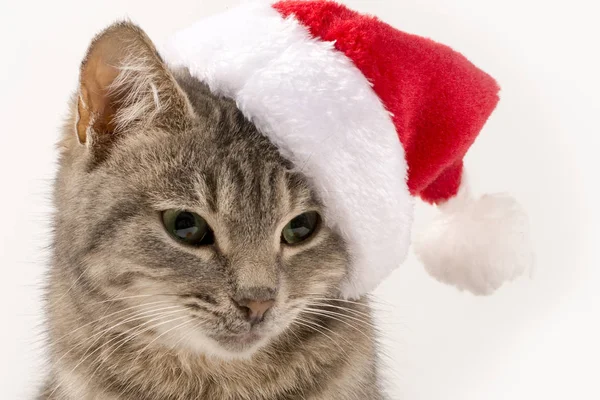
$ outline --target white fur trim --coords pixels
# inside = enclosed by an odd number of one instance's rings
[[[439,207],[441,212],[426,231],[420,233],[414,240],[415,251],[424,264],[427,271],[438,280],[479,295],[491,294],[505,282],[516,278],[532,267],[533,263],[532,246],[529,237],[528,218],[521,206],[512,198],[504,194],[485,195],[477,199],[471,196],[464,176],[459,194]]]
[[[409,247],[413,208],[413,202],[406,184],[407,168],[402,147],[389,114],[365,77],[344,54],[335,50],[333,43],[314,39],[298,21],[292,18],[285,19],[267,3],[245,5],[202,21],[175,35],[164,48],[163,54],[168,64],[187,66],[193,75],[208,84],[213,92],[235,99],[240,110],[279,148],[281,152],[310,178],[326,206],[324,220],[340,232],[348,243],[352,258],[351,271],[342,293],[344,297],[355,298],[373,289],[405,259]]]

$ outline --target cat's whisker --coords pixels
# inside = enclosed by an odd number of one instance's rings
[[[333,308],[349,312],[350,313],[357,315],[362,316],[368,319],[372,318],[372,314],[365,312],[360,311],[347,307],[335,305],[328,303],[324,302],[320,302],[316,301],[318,302],[309,302],[308,305],[312,305],[324,307],[329,308]]]
[[[124,300],[132,299],[146,297],[150,297],[171,296],[180,296],[177,294],[164,294],[160,293],[162,294],[143,294],[131,296],[120,297],[116,298],[112,298],[105,300],[97,302],[91,303],[89,304],[101,304],[113,302],[116,302]]]
[[[290,335],[293,335],[294,337],[289,339],[293,339],[295,343],[300,343],[302,342],[300,338],[294,330],[295,329],[289,329],[283,332],[283,334],[289,338]],[[278,353],[293,354],[295,353],[292,351],[286,351],[282,349],[278,348],[273,351],[269,351],[269,355],[276,356]]]
[[[120,320],[115,324],[108,327],[99,333],[103,334],[117,327],[130,322],[150,317],[166,310],[170,310],[180,308],[182,308],[178,305],[171,305],[169,306],[162,306],[153,309],[141,311],[133,314]]]
[[[136,357],[133,362],[134,365],[138,359],[143,352],[147,350],[150,346],[162,337],[174,330],[192,322],[195,320],[189,319],[188,320],[183,322],[183,323],[169,329],[162,333],[158,335],[152,340],[143,348],[141,349]]]
[[[201,321],[193,321],[196,322],[192,328],[187,332],[178,340],[174,343],[172,344],[171,348],[173,349],[177,349],[177,346],[183,341],[188,339],[193,333],[193,329],[195,329],[201,326]],[[129,388],[133,385],[133,381],[132,381],[122,390],[121,394],[124,394],[128,392]],[[174,354],[171,355],[175,356]],[[183,374],[183,369],[182,372]]]
[[[358,318],[339,312],[327,310],[311,308],[312,307],[308,307],[304,310],[315,312],[319,315],[325,316],[336,316],[341,318],[345,318],[359,323],[375,331],[379,330],[374,324],[369,321],[364,319]]]
[[[164,300],[155,302],[141,304],[123,309],[101,317],[95,320],[91,321],[60,337],[55,341],[60,341],[65,338],[88,326],[92,325],[112,316],[119,314],[132,309],[139,308],[149,305],[155,305],[161,303],[167,303],[171,301]]]
[[[57,299],[51,302],[48,306],[51,307],[55,305],[61,301],[67,294],[71,292],[71,291],[77,284],[90,268],[90,266],[87,266],[65,292]]]
[[[197,320],[191,320],[195,323],[191,329],[183,335],[174,343],[170,346],[174,349],[176,349],[179,344],[184,341],[188,339],[189,339],[196,329],[201,327],[203,325],[203,321]]]
[[[297,324],[317,333],[321,334],[332,341],[342,352],[343,350],[335,340],[331,337],[317,328],[321,326],[320,325],[311,321],[303,319],[303,318],[298,317],[291,323],[293,324]]]
[[[382,301],[379,299],[374,299],[370,296],[366,301],[360,302],[362,301],[357,301],[338,298],[320,297],[310,297],[313,296],[323,296],[319,293],[308,293],[307,296],[312,300],[329,301],[336,302],[340,302],[353,304],[365,307],[370,307],[371,304],[376,304],[386,306],[393,307],[393,304]]]
[[[144,319],[158,315],[166,310],[176,308],[179,306],[170,306],[164,307],[160,306],[149,310],[144,310],[132,313],[128,315],[124,316],[117,320],[117,322],[111,326],[106,327],[92,335],[87,339],[98,338],[89,346],[92,346],[100,339],[102,335],[117,327],[133,321]],[[61,358],[67,355],[71,351],[78,347],[76,346],[61,357]]]
[[[170,310],[179,311],[177,310],[181,307],[177,305],[170,305],[172,306],[167,306],[139,312],[133,314],[127,317],[121,319],[111,326],[106,327],[92,336],[99,336],[99,338],[103,335],[113,330],[118,327],[134,321],[142,320],[154,317],[162,314]]]
[[[311,306],[315,306],[319,307],[319,311],[325,311],[329,313],[337,313],[331,310],[327,310],[327,308],[333,308],[338,309],[352,314],[354,315],[346,315],[342,313],[338,313],[334,315],[336,315],[345,317],[367,325],[375,331],[373,332],[381,332],[381,329],[373,322],[376,318],[375,313],[371,314],[366,313],[346,307],[333,305],[329,303],[319,302],[310,302],[306,304],[309,310]],[[396,321],[392,322],[386,321],[378,321],[379,324],[381,324],[406,327],[406,325]]]
[[[170,316],[182,311],[183,310],[177,310],[168,312],[154,317],[150,320],[140,324],[123,332],[118,334],[107,342],[102,344],[99,348],[105,347],[116,339],[122,339],[110,346],[112,347],[117,344],[126,339],[131,340],[143,333],[153,329],[158,326],[168,323],[168,322],[161,323],[147,327],[141,330],[139,329],[145,326],[160,320],[166,316]],[[180,319],[186,317],[186,315],[184,316],[176,317],[176,319]],[[112,352],[109,356],[113,354]],[[133,332],[133,334],[129,333]]]
[[[345,354],[348,360],[350,359],[348,354],[340,345],[336,340],[321,330],[324,329],[335,335],[337,333],[313,321],[308,320],[298,317],[293,321],[310,329],[323,335],[334,343],[338,348],[341,352]],[[341,337],[339,334],[336,335]]]
[[[339,337],[351,346],[353,346],[353,344],[348,341],[338,332],[336,332],[329,328],[321,324],[314,320],[309,316],[308,317],[307,315],[308,319],[298,316],[297,319],[301,320],[306,323],[312,324],[320,328],[325,330],[335,336]]]
[[[370,337],[361,330],[352,324],[342,319],[337,317],[330,314],[326,314],[319,312],[310,311],[309,309],[306,309],[302,312],[309,314],[315,315],[327,318],[330,318],[344,324],[353,329],[362,335],[370,341]]]
[[[349,347],[354,349],[359,342],[351,342],[344,336],[339,332],[335,331],[334,330],[323,325],[313,320],[311,316],[305,314],[306,317],[312,322],[316,324],[320,327],[324,329],[326,329],[341,340],[345,342]],[[367,350],[364,344],[360,343],[360,346],[362,350]]]
[[[306,309],[319,313],[323,312],[329,314],[335,315],[344,318],[348,318],[356,320],[356,321],[367,325],[371,329],[375,332],[379,332],[380,330],[377,326],[370,322],[355,318],[351,316],[346,315],[342,313],[338,313],[333,311],[318,309],[319,310],[308,308]],[[327,317],[338,320],[340,322],[352,327],[355,330],[365,335],[362,331],[356,327],[352,326],[352,325],[330,315],[321,315]],[[380,347],[378,354],[383,357],[391,361],[393,361],[392,357],[381,348]],[[326,303],[320,303],[316,305],[327,307],[331,307],[331,305]],[[351,309],[346,309],[346,311],[354,311]],[[344,307],[338,307],[344,309]]]
[[[331,315],[320,315],[326,318],[330,318],[338,321],[343,324],[348,326],[359,333],[366,338],[369,339],[370,337],[360,329],[351,323],[342,320]],[[388,354],[380,348],[378,353],[380,357],[383,357],[391,361],[393,361],[390,355]],[[374,333],[375,332],[379,332],[378,328],[372,324],[368,323],[368,328],[372,329]],[[349,316],[342,314],[335,314],[341,317],[348,318]],[[360,321],[358,322],[365,323],[365,321]],[[321,311],[323,310],[318,310]]]

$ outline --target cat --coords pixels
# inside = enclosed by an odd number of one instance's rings
[[[368,296],[355,301],[340,298],[340,286],[348,273],[349,255],[346,243],[322,216],[323,205],[300,168],[292,166],[240,111],[232,100],[214,95],[205,84],[192,77],[186,69],[169,69],[146,34],[133,23],[121,22],[110,26],[94,39],[81,66],[79,89],[71,102],[69,116],[59,144],[59,167],[54,190],[55,209],[52,264],[48,276],[46,313],[48,330],[49,372],[39,400],[194,400],[273,400],[277,399],[384,400],[376,332]]]

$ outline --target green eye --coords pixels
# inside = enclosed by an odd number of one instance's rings
[[[214,240],[212,232],[206,221],[196,213],[178,210],[167,210],[162,213],[162,219],[166,230],[177,240],[187,244],[196,246],[213,244]]]
[[[312,236],[318,226],[320,219],[319,214],[313,210],[308,212],[304,213],[297,216],[288,223],[284,228],[282,232],[282,242],[292,245],[302,242]]]

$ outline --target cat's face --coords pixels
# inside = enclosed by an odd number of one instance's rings
[[[117,324],[132,337],[151,345],[164,345],[195,350],[223,358],[246,357],[272,341],[293,324],[304,324],[297,314],[319,299],[335,296],[347,272],[348,255],[340,236],[322,218],[322,206],[301,171],[295,170],[236,108],[233,102],[213,96],[204,85],[191,78],[185,71],[169,72],[158,58],[153,58],[153,48],[141,32],[125,24],[120,31],[106,33],[95,42],[82,69],[82,95],[77,101],[73,123],[66,134],[57,188],[58,212],[56,247],[67,277],[74,278],[76,300],[91,316],[109,304],[106,325]],[[88,69],[114,63],[102,60],[108,54],[119,60],[118,66],[145,59],[144,69],[138,68],[137,75],[126,76]],[[109,43],[127,34],[128,51],[120,55],[116,45]],[[95,90],[107,81],[113,87]],[[97,92],[114,98],[97,98]],[[101,45],[103,54],[93,53]]]

